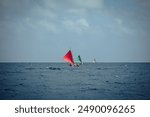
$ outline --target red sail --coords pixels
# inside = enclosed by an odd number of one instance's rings
[[[71,50],[67,51],[69,52],[64,56],[64,59],[65,61],[71,63],[69,64],[74,64],[74,62]]]

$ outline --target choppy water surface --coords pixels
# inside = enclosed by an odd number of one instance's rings
[[[81,66],[76,68],[68,66],[68,64],[58,63],[0,63],[0,99],[58,99],[150,99],[150,63],[98,63],[94,64],[90,63],[86,63]]]

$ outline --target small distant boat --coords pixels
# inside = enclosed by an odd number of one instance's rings
[[[74,65],[74,61],[71,50],[69,50],[64,57],[64,60],[69,63],[71,64],[69,65]]]
[[[70,64],[70,66],[75,66],[79,67],[79,64],[74,62],[73,55],[71,51],[72,50],[69,50],[64,57],[64,60]],[[80,55],[78,55],[78,62],[82,64],[82,61]]]
[[[96,59],[94,57],[93,63],[96,63]]]
[[[82,60],[80,55],[78,55],[76,62],[78,64],[83,64]]]

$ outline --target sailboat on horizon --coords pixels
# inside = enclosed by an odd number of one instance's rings
[[[74,61],[73,56],[71,50],[69,50],[64,57],[64,60],[70,64],[71,65],[69,66],[74,65]]]
[[[83,64],[82,60],[80,55],[78,55],[76,61],[76,63],[81,64],[79,65]]]
[[[96,59],[94,58],[92,62],[95,63],[96,63]]]
[[[79,67],[79,65],[83,63],[81,58],[80,55],[78,55],[77,60],[77,62],[75,64],[73,57],[72,51],[70,49],[63,58],[65,62],[66,61],[67,62],[71,65],[69,66],[74,66]]]

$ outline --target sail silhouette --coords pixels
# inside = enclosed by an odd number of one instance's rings
[[[96,59],[94,57],[93,63],[96,63]]]
[[[83,64],[82,60],[80,55],[78,55],[76,62],[82,64]]]
[[[74,65],[74,62],[71,50],[69,50],[64,57],[64,60],[69,63],[73,65]]]

